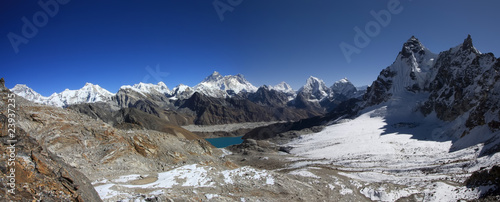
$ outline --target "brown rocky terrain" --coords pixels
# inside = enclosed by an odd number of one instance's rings
[[[0,198],[12,201],[97,201],[101,201],[96,191],[95,191],[88,178],[76,169],[70,166],[59,157],[52,152],[47,150],[46,146],[40,145],[31,135],[21,128],[17,128],[14,134],[16,138],[11,138],[8,131],[7,105],[6,104],[9,91],[4,88],[3,78],[0,83],[0,98],[2,98],[0,105],[0,142],[1,140],[0,149],[2,152],[0,170],[0,188],[5,191],[0,192]],[[9,151],[13,148],[16,157],[12,158]],[[7,190],[13,190],[8,193]],[[13,173],[11,169],[15,169]],[[15,181],[10,181],[15,178]]]

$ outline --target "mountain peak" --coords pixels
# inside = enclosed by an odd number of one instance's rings
[[[337,83],[350,83],[350,82],[345,76],[343,79],[339,79],[341,80],[334,82]]]
[[[93,89],[100,86],[96,85],[95,85],[91,83],[87,82],[85,84],[81,89]]]
[[[409,38],[407,42],[418,41],[419,41],[416,37],[412,35],[410,39]]]
[[[279,91],[287,93],[294,94],[295,92],[290,85],[283,81],[282,82],[276,85],[277,86],[270,87],[273,89],[277,91]]]
[[[426,49],[418,39],[414,36],[413,36],[406,42],[405,42],[401,51],[400,54],[402,54],[402,56],[407,58],[413,54],[417,53],[423,55],[421,54],[425,54],[425,51]]]
[[[202,82],[216,82],[222,79],[224,77],[222,76],[221,76],[219,72],[215,71],[212,74],[205,78]]]
[[[334,94],[341,94],[346,96],[350,96],[354,94],[357,90],[355,86],[346,78],[344,76],[344,78],[337,81],[330,87]]]
[[[165,86],[166,88],[166,84],[163,82],[161,81],[157,83],[157,86]]]
[[[472,39],[470,34],[469,34],[462,44],[459,45],[451,49],[450,49],[452,53],[459,54],[471,54],[469,53],[477,54],[481,54],[481,52],[474,47],[473,44]]]
[[[307,79],[307,83],[315,82],[319,82],[322,81],[322,80],[316,77],[312,76],[311,76]]]
[[[314,88],[314,86],[319,87],[323,86],[324,85],[325,85],[323,80],[320,79],[316,77],[312,76],[311,76],[307,79],[305,87],[306,86],[309,86]]]
[[[26,84],[16,84],[13,89],[18,89],[29,88]]]
[[[207,77],[200,83],[194,86],[194,90],[208,96],[213,97],[224,97],[229,96],[232,94],[237,94],[240,92],[253,92],[257,91],[257,88],[247,81],[242,74],[221,76],[218,72],[214,71],[214,73]]]
[[[323,80],[320,79],[312,76],[310,76],[307,80],[305,85],[299,89],[298,93],[306,94],[308,98],[308,99],[312,99],[321,100],[329,95],[330,91],[330,90],[326,85]]]
[[[469,34],[467,38],[464,41],[462,45],[462,49],[465,50],[467,50],[473,48],[473,45],[471,35]]]
[[[47,98],[34,91],[34,90],[28,87],[27,85],[23,84],[17,84],[11,89],[10,89],[11,91],[19,96],[24,97],[24,98],[32,101],[38,103],[43,103]]]

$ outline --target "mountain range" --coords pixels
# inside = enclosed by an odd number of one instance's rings
[[[223,76],[215,72],[193,87],[181,84],[170,90],[162,81],[156,84],[142,83],[122,86],[115,95],[97,85],[88,83],[82,88],[78,90],[68,90],[45,97],[25,85],[20,84],[11,89],[16,94],[36,103],[73,109],[119,127],[129,128],[142,127],[161,130],[154,124],[163,122],[175,125],[197,124],[202,125],[270,121],[294,121],[324,114],[341,102],[350,98],[362,95],[363,90],[358,91],[347,79],[343,79],[329,87],[320,79],[313,77],[307,79],[306,84],[296,92],[287,83],[282,82],[275,86],[264,85],[258,88],[251,84],[240,74]]]
[[[163,95],[172,100],[183,99],[187,99],[196,92],[215,98],[226,98],[244,94],[248,94],[255,93],[258,89],[244,78],[242,74],[223,76],[219,73],[215,71],[201,82],[193,87],[180,84],[171,90],[162,82],[156,84],[146,83],[142,83],[131,85],[125,85],[120,87],[119,91],[134,91],[144,96],[151,95]],[[60,107],[66,107],[70,105],[85,103],[108,102],[116,95],[103,88],[98,85],[87,83],[83,88],[76,90],[71,90],[67,89],[60,93],[55,93],[48,97],[44,97],[27,86],[23,84],[18,84],[10,90],[18,95],[36,103]],[[291,101],[299,93],[310,95],[312,101],[319,101],[327,97],[331,97],[337,95],[344,95],[350,98],[357,90],[347,79],[343,79],[337,82],[330,88],[326,87],[326,84],[321,80],[311,76],[306,82],[306,84],[296,92],[292,88],[288,83],[282,82],[274,86],[261,86],[269,90],[273,90],[287,94]]]

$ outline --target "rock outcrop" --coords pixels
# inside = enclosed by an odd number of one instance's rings
[[[0,165],[0,187],[2,190],[0,196],[3,200],[20,201],[30,201],[34,200],[45,201],[101,201],[99,196],[91,184],[90,180],[80,172],[66,163],[57,155],[47,149],[45,145],[41,145],[28,133],[22,127],[17,127],[13,130],[7,125],[10,123],[9,118],[14,121],[18,121],[18,112],[21,103],[8,102],[9,94],[13,94],[5,88],[3,77],[0,81],[0,96],[2,99],[0,103],[0,142],[0,151],[9,151],[9,153],[1,156],[2,165]],[[11,108],[7,106],[10,104],[16,103],[18,106]],[[11,98],[17,101],[20,98]],[[15,157],[11,156],[15,153]]]

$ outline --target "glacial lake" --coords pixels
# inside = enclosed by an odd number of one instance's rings
[[[237,136],[239,137],[228,137],[212,138],[208,138],[204,139],[206,140],[216,147],[219,148],[224,148],[231,145],[239,144],[243,142],[242,136]]]

